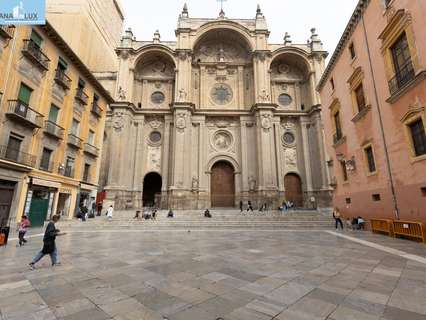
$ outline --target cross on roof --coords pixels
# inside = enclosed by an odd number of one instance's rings
[[[228,0],[218,0],[216,1],[221,3],[221,10],[223,13],[223,3],[227,1]]]

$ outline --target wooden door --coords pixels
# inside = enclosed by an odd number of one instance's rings
[[[14,191],[13,189],[5,188],[7,189],[1,188],[0,189],[0,227],[6,226],[8,225],[10,209],[11,207]]]
[[[302,207],[303,205],[303,195],[301,181],[300,177],[296,174],[287,174],[284,179],[285,193],[286,200],[289,201],[293,202],[295,207]]]
[[[211,203],[212,207],[234,207],[235,192],[234,171],[233,167],[229,163],[225,162],[218,162],[213,166],[211,176]]]

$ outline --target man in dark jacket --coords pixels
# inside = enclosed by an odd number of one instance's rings
[[[61,235],[59,229],[56,229],[55,224],[59,219],[61,217],[58,215],[53,215],[51,221],[47,225],[43,239],[43,247],[41,251],[37,253],[30,264],[31,269],[35,269],[35,264],[40,260],[46,255],[50,255],[52,264],[52,266],[58,265],[57,256],[57,250],[55,240],[56,240],[56,236]]]

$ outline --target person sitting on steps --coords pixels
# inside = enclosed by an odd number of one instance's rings
[[[210,209],[206,209],[204,213],[204,217],[208,218],[212,218],[212,216],[209,210]]]

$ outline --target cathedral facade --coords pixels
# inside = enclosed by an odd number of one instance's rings
[[[100,184],[106,192],[106,197],[119,209],[156,205],[163,208],[184,209],[198,209],[214,207],[237,207],[240,201],[251,201],[255,207],[265,203],[271,208],[276,208],[285,200],[292,201],[296,207],[330,207],[330,186],[321,119],[321,105],[316,86],[322,74],[326,55],[316,32],[312,28],[310,40],[303,44],[293,44],[287,33],[282,44],[268,44],[269,33],[264,15],[258,7],[255,19],[228,19],[222,10],[217,19],[190,18],[186,5],[179,17],[175,42],[162,41],[157,31],[152,41],[137,41],[130,30],[126,31],[116,52],[119,58],[119,71],[102,81],[115,91],[116,101],[111,106],[107,122]]]

